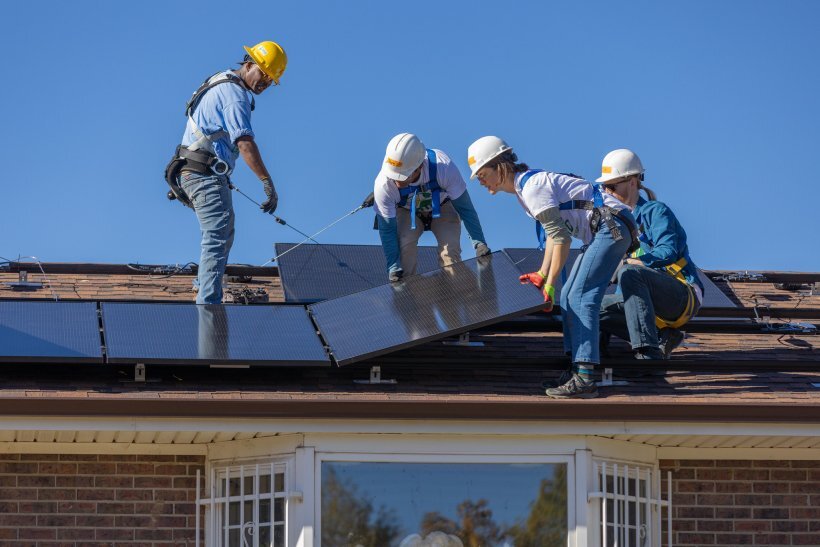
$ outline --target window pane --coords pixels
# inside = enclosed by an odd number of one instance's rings
[[[252,495],[254,492],[254,476],[244,476],[244,495]]]
[[[239,502],[231,502],[228,507],[229,511],[229,525],[240,525],[240,515]]]
[[[260,535],[259,540],[259,547],[269,547],[271,543],[271,531],[269,527],[261,527],[260,525],[259,532]]]
[[[264,523],[269,523],[271,518],[271,500],[260,500],[259,505],[259,522]]]
[[[321,523],[322,545],[376,547],[395,547],[418,544],[426,538],[429,543],[439,540],[442,546],[480,545],[486,547],[546,547],[567,545],[567,466],[563,464],[457,464],[324,462],[322,466]]]
[[[285,480],[284,473],[275,473],[275,492],[283,492],[285,488]]]
[[[259,477],[260,493],[270,493],[271,479],[270,475],[262,475]]]
[[[286,501],[282,498],[278,498],[274,500],[274,520],[278,522],[280,521],[284,521],[284,503]]]

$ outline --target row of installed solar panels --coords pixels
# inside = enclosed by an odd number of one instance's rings
[[[459,334],[540,310],[544,302],[538,289],[518,282],[521,271],[510,254],[504,251],[410,277],[398,284],[385,284],[307,305],[289,304],[254,306],[230,305],[198,306],[193,304],[90,302],[0,301],[0,362],[151,364],[230,364],[300,366],[344,365]],[[317,272],[306,270],[301,275],[308,278]]]

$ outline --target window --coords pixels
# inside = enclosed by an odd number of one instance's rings
[[[659,488],[659,473],[654,468],[615,462],[595,461],[595,469],[596,491],[590,494],[589,498],[599,500],[601,547],[622,547],[626,546],[647,547],[659,546],[661,538],[661,507],[668,507],[668,502],[658,498]]]
[[[568,545],[568,463],[458,463],[330,461],[321,462],[321,545],[335,547],[355,546],[370,547],[414,547],[420,545],[510,547],[517,545],[547,547]]]
[[[281,461],[272,463],[225,466],[214,466],[211,471],[210,498],[197,500],[199,504],[206,507],[206,521],[208,525],[207,541],[206,545],[216,547],[286,547],[287,493],[286,478],[287,465]]]

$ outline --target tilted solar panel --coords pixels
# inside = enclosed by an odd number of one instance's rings
[[[102,310],[106,339],[108,362],[115,363],[213,364],[239,364],[313,366],[331,365],[305,309],[300,306],[268,306],[112,303],[102,303]]]
[[[397,284],[387,284],[343,297],[307,306],[336,361],[340,366],[430,341],[451,336],[513,317],[533,312],[543,307],[543,295],[532,286],[520,284],[518,269],[507,255],[497,251],[488,257],[468,260],[443,269],[410,277]]]
[[[384,284],[387,280],[384,254],[380,245],[372,245],[312,244],[299,246],[277,260],[286,302],[310,303],[335,298]],[[437,249],[433,247],[419,246],[417,274],[438,269]],[[274,248],[277,255],[284,253],[296,245],[291,243],[277,243]]]
[[[96,302],[1,301],[0,306],[0,362],[81,363],[79,362],[102,363],[103,357]]]

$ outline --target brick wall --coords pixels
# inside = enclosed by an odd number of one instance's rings
[[[196,470],[204,470],[204,458],[199,456],[0,454],[0,546],[120,546],[166,546],[193,545],[195,531]]]
[[[820,461],[678,460],[661,460],[664,499],[667,491],[666,471],[672,471],[673,545],[679,547],[706,545],[734,546],[739,545],[807,545],[820,546]],[[666,545],[666,529],[664,521],[664,545]]]

